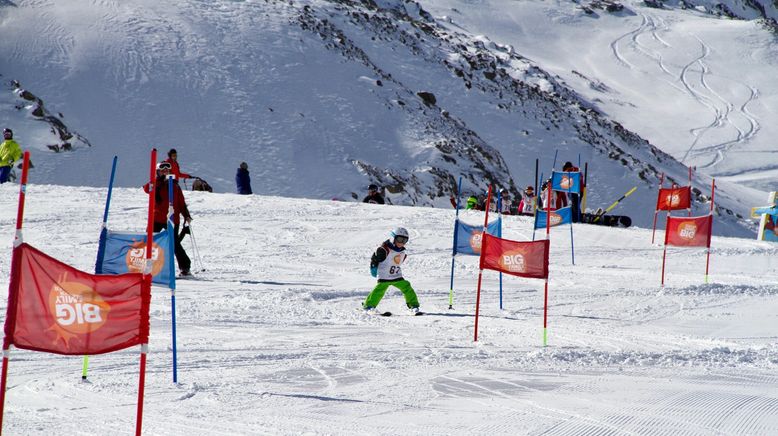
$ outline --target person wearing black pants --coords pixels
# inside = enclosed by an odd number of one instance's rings
[[[175,255],[180,271],[180,275],[185,276],[190,276],[191,261],[183,247],[178,236],[181,218],[182,215],[185,223],[189,223],[192,219],[187,207],[183,193],[178,184],[173,183],[173,215],[174,231],[171,236],[174,238],[174,249]],[[154,233],[167,228],[167,217],[169,205],[168,186],[167,178],[171,171],[171,165],[167,162],[162,162],[157,165],[157,175],[155,183],[155,192]],[[148,193],[150,188],[148,183],[144,187],[144,191]]]

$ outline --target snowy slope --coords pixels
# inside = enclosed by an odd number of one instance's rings
[[[122,165],[116,180],[120,186],[139,186],[149,147],[178,148],[184,170],[207,179],[219,192],[233,191],[233,174],[240,160],[249,163],[256,193],[308,198],[359,198],[370,181],[386,186],[392,203],[446,207],[459,175],[463,175],[466,193],[483,193],[489,180],[514,194],[533,181],[536,157],[547,176],[558,150],[557,168],[566,160],[591,164],[588,207],[605,207],[633,186],[640,188],[617,212],[631,215],[638,225],[649,226],[660,173],[680,182],[687,177],[683,163],[697,166],[695,214],[706,213],[711,175],[720,176],[717,215],[723,218],[716,232],[723,235],[753,235],[753,227],[746,216],[750,207],[762,204],[774,164],[769,142],[774,123],[773,36],[755,23],[715,20],[697,10],[654,10],[634,2],[622,14],[590,17],[572,2],[506,2],[302,1],[125,2],[103,1],[83,6],[32,0],[0,4],[0,74],[20,81],[93,146],[76,146],[73,153],[51,153],[42,139],[49,127],[31,128],[29,117],[17,132],[21,144],[39,152],[35,170],[40,181],[71,186],[104,186],[110,158],[118,154]],[[662,63],[674,79],[654,78],[648,70],[658,62],[612,43],[641,26],[642,15],[680,24],[661,29],[678,59]],[[686,52],[698,53],[700,45],[686,34],[698,27],[710,52],[700,64]],[[20,117],[13,101],[1,100],[0,123],[17,123]],[[717,77],[739,77],[732,95],[713,85]],[[749,59],[733,61],[731,53],[753,53]],[[618,60],[634,55],[629,69]],[[690,78],[695,70],[701,73],[700,84]],[[419,96],[426,92],[435,96],[434,103]],[[590,64],[603,66],[595,71],[583,68]]]
[[[776,333],[776,245],[732,237],[713,237],[710,284],[703,284],[705,251],[670,249],[666,289],[659,288],[662,247],[650,244],[650,230],[574,225],[576,265],[571,265],[569,227],[553,229],[549,289],[549,346],[542,347],[543,281],[504,276],[503,310],[499,310],[498,275],[485,270],[478,343],[472,342],[477,258],[456,258],[454,310],[448,310],[451,237],[454,215],[452,210],[195,192],[187,194],[205,272],[198,273],[198,280],[179,281],[177,294],[179,385],[172,384],[169,292],[154,287],[144,422],[145,434],[176,435],[247,434],[644,434],[673,435],[743,434],[766,435],[778,433],[778,343]],[[91,358],[89,383],[80,382],[81,359],[14,350],[12,354],[4,426],[7,434],[132,434],[138,375],[138,349]],[[93,266],[106,189],[33,184],[28,186],[24,240],[49,254],[89,272]],[[368,317],[357,309],[375,282],[367,272],[370,253],[395,225],[405,225],[412,234],[405,274],[415,287],[427,316],[406,316],[399,291],[389,291],[379,307],[397,313],[392,318]],[[115,189],[109,228],[142,230],[146,200],[140,189]],[[6,254],[0,257],[0,287],[7,287],[18,187],[0,185],[0,229]],[[533,234],[527,217],[506,217],[504,237],[525,241]],[[462,215],[468,223],[479,224],[482,214]]]
[[[662,9],[648,7],[641,1],[623,2],[625,8],[616,14],[600,10],[588,15],[577,3],[568,1],[484,2],[426,0],[421,3],[437,16],[444,17],[452,28],[489,36],[495,43],[510,45],[546,70],[563,78],[566,83],[608,114],[680,161],[712,176],[721,176],[765,190],[772,190],[778,159],[773,151],[778,107],[774,77],[778,56],[778,45],[775,37],[759,22],[724,19],[695,9],[683,9],[672,1]],[[731,6],[733,10],[744,11],[749,9]],[[776,9],[768,5],[768,13]]]

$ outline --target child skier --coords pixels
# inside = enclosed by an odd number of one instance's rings
[[[398,227],[390,232],[390,238],[381,244],[372,256],[370,266],[371,275],[378,278],[378,283],[363,303],[364,311],[374,312],[389,286],[396,286],[403,294],[408,308],[414,314],[420,314],[417,296],[411,285],[402,275],[401,266],[407,256],[405,252],[405,245],[410,238],[406,228]]]

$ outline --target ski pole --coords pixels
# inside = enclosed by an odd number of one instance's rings
[[[189,230],[193,248],[193,252],[195,257],[195,259],[198,264],[201,271],[205,271],[197,244],[196,240],[191,223],[189,223]]]
[[[599,218],[606,214],[610,211],[615,207],[616,207],[618,203],[633,193],[637,189],[637,185],[631,189],[625,194],[623,195],[600,214],[596,216],[593,222],[598,222]]]

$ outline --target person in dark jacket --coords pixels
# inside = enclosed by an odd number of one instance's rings
[[[370,184],[368,187],[368,194],[363,200],[364,203],[385,204],[384,198],[379,191],[378,186],[374,184]]]
[[[243,195],[249,195],[253,194],[252,189],[250,183],[250,177],[248,169],[248,166],[246,162],[241,162],[236,175],[235,180],[236,178],[237,193]]]
[[[178,184],[174,182],[173,187],[173,209],[174,213],[173,218],[174,227],[173,231],[175,256],[182,276],[190,276],[191,261],[186,252],[181,244],[181,238],[178,237],[181,218],[183,216],[185,224],[191,222],[192,218],[188,210],[182,190]],[[160,162],[157,166],[157,174],[155,182],[155,193],[154,232],[159,232],[167,227],[167,216],[169,205],[168,184],[167,179],[172,167],[170,163],[166,161]],[[148,183],[143,186],[145,192],[149,193],[150,187]]]

